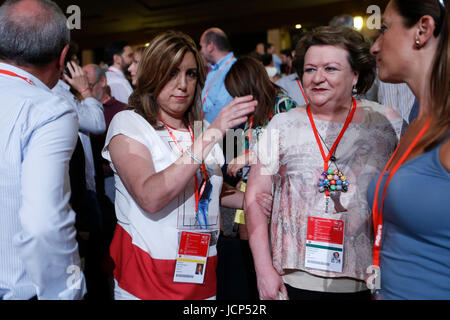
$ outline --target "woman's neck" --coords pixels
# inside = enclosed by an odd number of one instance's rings
[[[353,104],[352,98],[337,103],[333,102],[326,103],[322,105],[318,106],[312,103],[309,105],[313,116],[320,120],[327,121],[344,122]]]
[[[187,129],[185,122],[183,117],[173,116],[170,115],[164,112],[160,112],[160,120],[161,120],[167,125],[171,128],[177,130],[183,130]]]
[[[417,77],[412,80],[408,82],[408,84],[419,103],[419,110],[417,116],[418,120],[424,119],[430,117],[432,113],[432,101],[430,84],[431,80],[431,76],[420,76],[422,77]]]
[[[432,38],[427,45],[418,52],[415,59],[417,63],[412,64],[408,77],[405,81],[408,85],[419,103],[419,109],[417,117],[418,120],[422,120],[431,116],[432,112],[431,80],[432,68],[433,70],[434,59],[438,44],[436,39]]]

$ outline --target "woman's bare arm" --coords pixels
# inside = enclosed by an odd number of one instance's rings
[[[185,153],[170,166],[161,172],[156,173],[150,152],[146,147],[134,139],[122,135],[118,135],[112,138],[108,146],[112,162],[125,186],[140,207],[150,213],[156,213],[166,206],[184,189],[186,185],[201,165],[193,162],[190,156]],[[204,134],[196,139],[190,149],[196,158],[203,161],[217,142],[221,140],[227,129],[235,126],[247,120],[246,115],[254,111],[256,103],[251,96],[247,96],[235,99],[224,108],[216,119],[204,133]]]
[[[268,193],[272,193],[272,177],[261,163],[259,162],[252,166],[246,188],[245,199],[246,224],[248,230],[250,247],[253,255],[254,263],[257,276],[257,281],[259,293],[261,299],[279,299],[279,294],[280,290],[287,298],[287,292],[282,279],[280,275],[273,267],[269,244],[268,227],[268,219],[265,213],[265,208],[258,203],[258,194]]]

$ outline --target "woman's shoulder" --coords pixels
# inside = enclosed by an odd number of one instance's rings
[[[273,126],[277,126],[282,127],[286,125],[294,125],[299,122],[303,122],[307,119],[306,116],[306,106],[298,106],[296,107],[291,109],[287,111],[275,114],[274,116],[269,123],[273,128]]]
[[[127,121],[135,118],[135,115],[139,115],[133,110],[123,110],[121,111],[116,113],[113,118],[112,121],[116,122],[125,122]]]
[[[124,110],[117,113],[113,118],[109,126],[108,131],[114,134],[121,133],[133,133],[133,135],[151,135],[156,132],[155,130],[146,119],[133,110]]]
[[[128,109],[130,110],[124,110],[119,112],[115,114],[111,122],[111,126],[114,122],[114,124],[126,124],[128,123],[136,125],[138,123],[144,123],[148,124],[148,121],[134,110],[132,109]]]
[[[384,105],[374,101],[363,99],[362,98],[359,102],[360,107],[364,109],[367,113],[378,114],[379,114],[383,116],[389,120],[402,120],[402,118],[392,107],[388,105]]]
[[[404,119],[390,106],[381,104],[377,102],[368,100],[361,99],[359,102],[359,106],[363,112],[362,113],[363,116],[362,121],[365,124],[383,125],[392,126],[396,128],[400,128],[405,127],[406,123]]]

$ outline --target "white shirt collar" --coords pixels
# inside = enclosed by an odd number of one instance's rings
[[[122,71],[115,67],[111,66],[107,69],[113,71],[115,73],[116,73],[122,77],[125,78],[125,77]]]
[[[38,87],[44,89],[48,91],[51,91],[51,89],[39,79],[33,75],[26,71],[18,67],[5,63],[0,62],[0,69],[6,70],[15,73],[20,76],[24,77],[30,80]]]
[[[70,90],[70,85],[69,85],[65,82],[63,80],[59,79],[57,85],[58,86],[59,86],[68,91]]]

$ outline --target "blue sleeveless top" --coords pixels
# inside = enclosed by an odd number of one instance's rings
[[[387,189],[383,213],[383,233],[380,253],[381,289],[377,293],[377,298],[384,299],[450,299],[450,174],[442,165],[439,159],[439,151],[443,143],[437,147],[407,162],[402,165],[392,179]],[[368,190],[368,201],[371,208],[372,206],[376,185],[379,175],[370,184]],[[381,205],[382,191],[388,175],[387,171],[380,186],[379,200]]]

